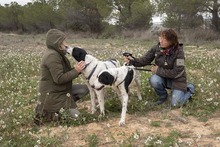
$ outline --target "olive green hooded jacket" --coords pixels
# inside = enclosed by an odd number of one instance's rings
[[[39,83],[39,92],[38,103],[36,109],[36,113],[42,114],[44,112],[50,112],[48,113],[58,112],[62,108],[66,109],[69,108],[75,108],[76,106],[71,94],[72,86],[72,80],[77,77],[78,77],[78,72],[74,69],[72,69],[68,60],[65,56],[65,55],[64,51],[60,50],[60,45],[65,39],[65,34],[62,32],[56,29],[52,29],[50,30],[49,30],[46,36],[46,42],[47,48],[43,56],[40,66],[41,77]]]

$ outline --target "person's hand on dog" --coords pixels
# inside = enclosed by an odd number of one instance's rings
[[[74,65],[74,67],[77,71],[79,73],[84,69],[86,65],[85,62],[86,61],[81,61],[79,62]]]

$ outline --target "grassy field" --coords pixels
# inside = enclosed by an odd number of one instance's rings
[[[39,66],[42,54],[45,49],[45,35],[24,35],[6,34],[0,33],[0,97],[1,101],[0,106],[0,146],[93,146],[195,146],[217,146],[220,142],[220,75],[220,42],[203,42],[195,44],[185,44],[185,48],[188,81],[194,83],[196,88],[196,92],[191,101],[185,107],[170,110],[168,102],[161,106],[152,106],[153,101],[157,99],[147,80],[152,73],[141,72],[142,88],[142,101],[137,100],[135,93],[131,94],[128,106],[128,113],[126,123],[126,127],[118,127],[118,122],[120,115],[120,106],[119,101],[113,91],[107,88],[106,95],[107,99],[105,104],[107,113],[106,117],[101,119],[96,115],[91,115],[89,109],[90,105],[89,96],[78,102],[78,106],[82,113],[79,119],[75,120],[68,119],[62,122],[47,124],[42,127],[34,126],[32,120],[33,114],[37,99],[37,89],[39,77]],[[67,41],[73,46],[79,46],[86,49],[89,53],[101,60],[112,58],[116,58],[122,62],[122,53],[126,51],[130,52],[137,57],[146,52],[156,41],[148,41],[136,39],[77,39],[70,35]],[[73,82],[82,83],[83,79],[81,77]],[[201,127],[208,130],[206,135],[201,131]],[[74,61],[69,55],[68,57],[73,65]],[[105,135],[100,134],[104,128]],[[178,124],[180,128],[175,128]]]

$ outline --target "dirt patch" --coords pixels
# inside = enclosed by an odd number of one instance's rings
[[[51,132],[50,135],[61,134],[63,135],[64,140],[62,145],[66,147],[79,146],[89,146],[89,142],[88,140],[89,136],[94,135],[98,138],[98,146],[109,146],[109,147],[121,145],[125,140],[134,139],[133,144],[135,146],[142,146],[146,145],[147,138],[155,136],[162,138],[166,137],[174,131],[180,134],[177,139],[180,146],[210,146],[215,147],[219,146],[220,142],[220,113],[218,112],[213,115],[207,122],[202,122],[191,116],[187,117],[181,116],[181,109],[174,110],[169,110],[153,111],[145,114],[147,116],[141,116],[126,114],[126,126],[122,127],[119,127],[119,118],[113,118],[102,122],[96,123],[92,123],[76,127],[58,127],[50,128]],[[159,122],[159,126],[153,125],[153,122]]]

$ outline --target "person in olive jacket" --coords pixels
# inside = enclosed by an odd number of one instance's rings
[[[39,93],[38,102],[35,111],[36,114],[34,120],[37,125],[41,124],[43,120],[51,121],[55,121],[59,119],[59,112],[62,108],[65,110],[69,110],[70,116],[76,117],[81,113],[76,109],[76,105],[75,101],[89,93],[88,87],[82,84],[78,84],[72,85],[72,80],[78,77],[80,73],[85,67],[84,61],[79,62],[74,65],[74,68],[71,67],[69,60],[65,57],[67,45],[65,41],[66,35],[58,29],[52,29],[47,32],[46,37],[46,44],[47,48],[44,53],[40,66],[41,77],[39,83]]]
[[[167,29],[162,31],[161,32],[159,38],[159,43],[150,49],[146,54],[139,58],[135,58],[130,56],[124,57],[125,62],[132,65],[136,67],[140,67],[148,65],[154,60],[155,66],[150,67],[153,74],[149,79],[150,84],[154,89],[159,98],[156,103],[161,104],[165,102],[168,96],[167,89],[171,89],[171,95],[170,97],[172,106],[179,106],[184,105],[194,92],[194,86],[191,82],[187,85],[186,71],[185,66],[185,58],[183,48],[183,44],[178,43],[178,37],[176,33],[173,29]]]

